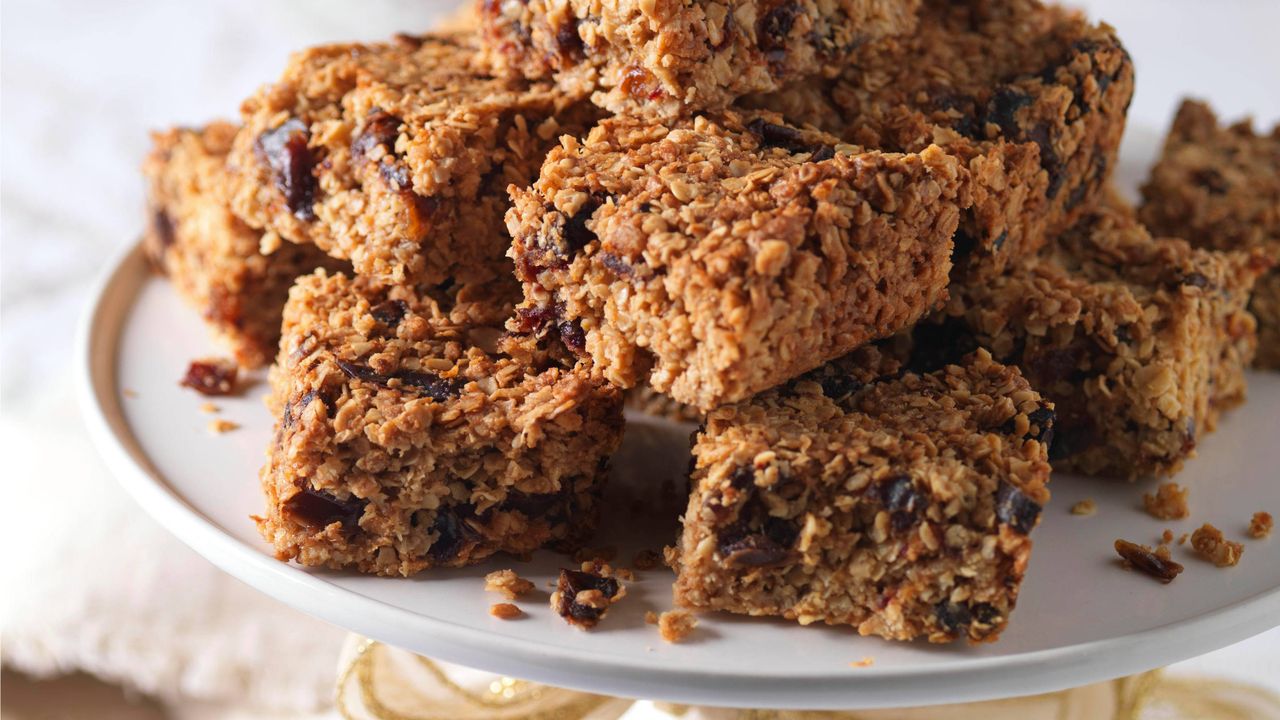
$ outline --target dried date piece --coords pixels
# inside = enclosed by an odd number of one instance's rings
[[[1115,549],[1126,564],[1167,584],[1177,577],[1185,569],[1182,565],[1169,559],[1160,557],[1148,547],[1121,539],[1117,539],[1114,544]]]
[[[256,147],[271,169],[277,189],[284,197],[288,209],[300,220],[309,221],[315,219],[313,208],[317,183],[313,174],[314,160],[309,144],[310,137],[308,129],[302,121],[296,118],[291,118],[275,129],[264,132],[258,139]]]
[[[552,609],[570,624],[585,629],[593,628],[605,616],[610,605],[625,596],[625,587],[615,579],[606,577],[590,572],[562,569],[550,601]]]
[[[207,396],[224,396],[233,394],[238,373],[238,367],[234,361],[223,358],[205,358],[191,362],[180,384]]]

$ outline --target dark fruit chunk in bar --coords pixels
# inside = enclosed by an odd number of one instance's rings
[[[313,209],[316,181],[312,173],[314,162],[308,143],[310,134],[303,122],[294,117],[277,128],[264,133],[258,138],[257,146],[273,172],[277,188],[284,195],[287,207],[298,219],[311,220],[315,218]]]
[[[571,624],[586,628],[594,627],[605,615],[609,604],[619,594],[620,586],[617,580],[588,572],[562,569],[558,578],[556,591],[552,598],[554,610]],[[585,592],[589,597],[597,594],[604,601],[587,604],[578,600]]]
[[[884,481],[878,486],[882,504],[890,514],[890,525],[895,532],[903,532],[915,525],[921,510],[928,505],[928,499],[917,490],[914,482],[909,475],[902,474]]]
[[[470,506],[465,506],[464,512],[458,512],[448,508],[443,508],[438,512],[432,528],[437,537],[427,552],[436,563],[446,563],[460,555],[467,545],[475,542],[477,535],[464,520],[472,514]]]
[[[1183,571],[1184,567],[1177,562],[1159,557],[1147,547],[1121,539],[1117,539],[1114,544],[1115,550],[1129,565],[1167,584]]]
[[[1039,504],[1029,498],[1013,485],[1006,483],[1002,483],[997,492],[995,500],[995,510],[997,518],[1001,523],[1009,525],[1014,529],[1023,534],[1028,534],[1035,526],[1042,508]]]
[[[465,384],[462,380],[441,377],[429,372],[406,370],[398,370],[388,375],[384,375],[365,365],[339,360],[337,365],[351,378],[389,388],[393,380],[399,382],[400,386],[416,390],[439,402],[442,402],[458,395]]]
[[[227,359],[211,358],[191,362],[180,384],[208,396],[223,396],[231,394],[234,390],[238,372],[238,366],[232,361]]]
[[[284,505],[284,511],[294,520],[311,528],[323,528],[335,522],[340,522],[348,529],[355,527],[363,513],[367,501],[354,497],[342,500],[327,492],[313,489],[308,487],[290,498]]]
[[[389,300],[371,308],[370,313],[374,318],[385,325],[392,327],[396,326],[407,312],[408,308],[407,304],[401,300]]]
[[[395,143],[400,131],[401,119],[379,109],[374,111],[369,115],[365,129],[351,143],[351,155],[357,163],[363,162],[369,153],[376,147],[380,145],[385,147],[389,153],[394,152]]]

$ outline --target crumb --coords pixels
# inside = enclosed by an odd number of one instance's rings
[[[1184,546],[1190,537],[1190,533],[1183,533],[1178,539],[1178,546]]]
[[[535,585],[530,581],[520,578],[511,568],[492,572],[485,576],[485,591],[502,593],[508,600],[513,600],[533,590]]]
[[[1272,531],[1274,522],[1272,517],[1269,513],[1260,511],[1253,514],[1249,525],[1248,532],[1249,537],[1256,539],[1260,539],[1268,537]]]
[[[223,434],[237,429],[241,426],[234,422],[221,418],[210,420],[208,427],[211,432],[218,434]]]
[[[1155,494],[1145,493],[1143,497],[1143,503],[1147,512],[1157,519],[1168,520],[1185,519],[1190,514],[1187,502],[1189,490],[1174,483],[1164,483],[1158,487]]]
[[[609,606],[623,598],[626,593],[625,587],[615,579],[591,572],[562,569],[556,583],[556,590],[551,594],[550,604],[553,610],[571,625],[589,630],[605,617]]]
[[[1237,566],[1243,551],[1243,544],[1226,540],[1221,531],[1208,522],[1192,533],[1191,542],[1196,552],[1219,567]]]
[[[207,396],[223,396],[233,394],[238,373],[238,366],[233,360],[215,357],[195,360],[191,362],[180,384]]]
[[[656,625],[659,621],[658,615],[653,611],[646,611],[645,616],[644,615],[646,624]]]
[[[1095,514],[1097,510],[1096,502],[1092,499],[1084,499],[1072,505],[1070,509],[1071,514],[1081,516],[1089,516]]]
[[[220,408],[216,405],[210,402],[205,402],[199,407],[200,411],[206,413],[210,414],[214,414],[220,412]]]
[[[513,604],[507,603],[497,603],[490,606],[490,614],[493,616],[503,620],[509,620],[518,618],[522,616],[523,612],[520,608]]]
[[[872,666],[874,663],[874,658],[870,656],[866,656],[857,661],[850,662],[849,665],[854,668],[864,668]]]
[[[1157,579],[1166,584],[1170,582],[1185,569],[1182,565],[1152,551],[1149,547],[1117,538],[1113,546],[1123,560],[1126,568],[1134,568]],[[1166,546],[1164,555],[1169,553]]]
[[[618,578],[625,581],[634,581],[635,577],[633,572],[627,568],[618,568],[615,573]]]
[[[1162,544],[1166,545],[1174,540],[1174,535],[1172,531],[1168,529],[1165,529],[1162,534],[1161,537]]]
[[[602,562],[607,562],[611,561],[616,557],[617,551],[616,547],[610,546],[599,548],[581,548],[572,555],[575,562],[583,563],[591,561]]]
[[[669,545],[664,547],[663,552],[663,559],[664,563],[667,567],[674,568],[677,566],[680,552],[679,547],[675,546]]]
[[[646,549],[638,552],[635,556],[632,563],[635,568],[642,571],[654,569],[661,564],[661,556],[655,551]]]
[[[605,577],[614,577],[614,568],[606,562],[602,562],[598,560],[589,560],[581,563],[580,568],[580,572],[595,574]]]
[[[1166,544],[1160,544],[1155,548],[1154,553],[1158,558],[1166,562],[1171,561],[1171,548]]]
[[[134,398],[138,397],[138,393],[131,389],[126,388],[122,390],[124,397],[130,398]]]
[[[697,620],[693,613],[682,609],[675,609],[661,614],[658,620],[658,627],[663,640],[669,643],[677,643],[685,639],[696,628]]]

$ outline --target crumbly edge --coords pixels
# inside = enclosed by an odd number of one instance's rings
[[[1052,409],[1014,368],[997,364],[982,350],[963,364],[924,375],[906,371],[880,375],[897,365],[865,348],[842,367],[713,411],[695,441],[693,484],[677,561],[676,601],[683,606],[756,615],[778,615],[801,623],[853,624],[861,634],[904,640],[922,637],[934,642],[994,640],[1008,621],[1031,550],[1029,534],[1049,496],[1046,441],[1052,428]]]
[[[1038,389],[1058,404],[1059,423],[1053,450],[1055,467],[1089,474],[1128,477],[1174,474],[1194,452],[1198,439],[1215,428],[1221,412],[1244,401],[1245,371],[1256,345],[1255,325],[1244,305],[1261,268],[1255,256],[1195,249],[1177,239],[1152,238],[1126,208],[1099,208],[1053,246],[1018,269],[992,280],[951,285],[952,300],[946,313],[915,330],[917,362],[926,367],[976,346],[987,347],[998,359],[1019,365]]]
[[[506,219],[513,238],[511,254],[524,287],[520,327],[533,331],[570,327],[599,372],[620,387],[633,387],[646,376],[651,388],[703,411],[774,386],[861,345],[910,325],[945,298],[952,234],[968,198],[966,176],[957,161],[934,147],[908,155],[863,152],[816,131],[776,124],[777,115],[728,113],[716,121],[704,116],[670,127],[620,119],[602,121],[582,142],[567,138],[549,156],[538,182],[528,189],[512,189],[514,204]]]
[[[511,272],[503,256],[509,241],[501,218],[507,206],[506,186],[529,183],[561,133],[581,134],[598,115],[584,97],[573,97],[550,85],[492,77],[480,64],[473,34],[441,33],[418,37],[401,36],[384,43],[327,45],[294,54],[278,81],[264,86],[241,106],[245,126],[231,152],[233,209],[249,224],[352,262],[356,272],[387,284],[485,281]]]
[[[293,279],[318,267],[337,268],[341,265],[312,248],[287,244],[263,250],[263,234],[248,227],[231,213],[228,203],[225,159],[238,127],[228,122],[214,122],[200,129],[176,128],[152,134],[153,146],[142,167],[147,182],[149,219],[143,245],[153,266],[168,278],[183,299],[200,313],[216,339],[234,353],[238,364],[249,369],[265,366],[276,352],[284,303]]]
[[[858,145],[895,151],[916,151],[935,143],[964,161],[973,179],[974,205],[963,215],[957,239],[956,275],[976,279],[998,275],[1036,252],[1050,238],[1071,226],[1095,204],[1115,162],[1135,81],[1132,60],[1110,26],[1090,24],[1081,14],[1030,0],[996,3],[927,0],[921,11],[918,31],[861,48],[840,77],[797,84],[771,95],[746,98],[747,105],[780,111],[792,121],[813,123]]]
[[[1184,238],[1196,246],[1222,250],[1261,250],[1274,267],[1259,280],[1248,308],[1257,320],[1259,343],[1255,366],[1280,369],[1280,123],[1267,135],[1255,131],[1248,120],[1224,126],[1206,103],[1188,99],[1183,102],[1175,117],[1160,157],[1142,191],[1144,200],[1139,210],[1142,220],[1157,233]]]
[[[621,440],[621,393],[546,353],[512,353],[503,347],[526,339],[504,337],[500,327],[511,308],[511,293],[464,286],[439,297],[407,288],[375,289],[364,279],[318,273],[299,280],[287,305],[279,360],[272,373],[271,409],[279,418],[261,478],[268,508],[258,527],[280,556],[303,564],[389,575],[410,575],[431,567],[468,565],[502,550],[519,555],[549,544],[569,549],[587,538],[594,527],[608,459]]]
[[[826,4],[805,0],[778,7],[752,0],[731,5],[717,2],[678,3],[617,0],[602,3],[585,0],[531,0],[486,2],[481,15],[487,59],[499,72],[536,79],[555,77],[562,88],[575,93],[594,93],[592,100],[612,113],[670,119],[701,111],[721,111],[743,94],[773,91],[803,77],[829,73],[865,42],[913,30],[920,0],[844,0]]]

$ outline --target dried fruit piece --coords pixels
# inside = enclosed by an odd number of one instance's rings
[[[1248,530],[1248,535],[1252,538],[1259,539],[1267,537],[1271,532],[1274,524],[1272,516],[1269,513],[1260,511],[1253,514]]]
[[[312,172],[314,161],[309,145],[309,131],[305,124],[297,118],[291,118],[281,125],[260,135],[256,144],[257,150],[265,159],[272,171],[277,188],[285,198],[286,206],[297,218],[307,221],[315,219],[313,207],[317,184]]]
[[[306,487],[284,503],[283,512],[294,521],[312,528],[324,528],[335,522],[340,522],[346,527],[350,528],[356,526],[368,501],[352,496],[346,499],[340,499],[325,491]]]
[[[1149,514],[1158,519],[1167,520],[1184,519],[1190,515],[1187,501],[1189,490],[1175,483],[1165,483],[1159,486],[1155,494],[1144,493],[1143,499],[1144,507]]]
[[[589,572],[562,569],[558,578],[555,591],[551,597],[551,608],[570,624],[585,629],[593,628],[605,616],[610,605],[625,596],[625,588],[617,580]]]
[[[1167,558],[1162,558],[1146,546],[1121,539],[1117,539],[1114,544],[1115,550],[1125,562],[1127,566],[1135,568],[1167,584],[1177,577],[1185,569],[1182,565]]]
[[[1003,481],[996,493],[995,502],[995,512],[998,520],[1023,534],[1028,534],[1036,526],[1042,507],[1028,497],[1015,486]]]
[[[1199,555],[1212,562],[1219,567],[1227,567],[1237,565],[1243,552],[1243,545],[1237,542],[1226,540],[1222,532],[1211,524],[1206,523],[1193,532],[1191,539],[1192,546]]]
[[[410,370],[400,370],[384,375],[367,366],[339,359],[337,363],[342,371],[351,378],[375,384],[384,387],[390,387],[392,381],[398,381],[400,386],[419,391],[438,402],[443,402],[458,395],[465,385],[465,381],[455,378],[444,378],[429,372]]]
[[[207,396],[221,396],[230,395],[235,389],[235,384],[238,374],[238,366],[233,360],[222,358],[205,358],[191,362],[180,384]]]
[[[511,568],[488,573],[485,578],[485,590],[491,592],[498,592],[502,594],[508,599],[513,600],[533,590],[535,586],[531,581],[521,578]]]

